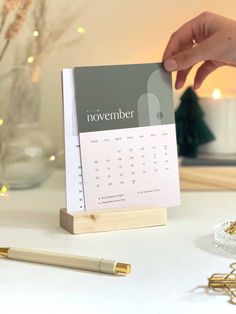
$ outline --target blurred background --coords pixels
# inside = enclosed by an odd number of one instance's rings
[[[170,35],[186,21],[204,11],[210,11],[236,20],[236,0],[191,0],[187,1],[181,0],[164,1],[148,0],[144,1],[136,0],[99,0],[95,1],[85,0],[47,0],[47,19],[43,21],[49,34],[62,25],[63,34],[49,52],[45,52],[42,63],[40,91],[40,124],[43,130],[50,134],[57,152],[63,151],[64,142],[63,133],[61,78],[60,73],[62,68],[87,65],[97,65],[158,62],[162,59],[162,55]],[[224,95],[236,95],[236,69],[224,67],[212,74],[198,91],[199,96],[210,96],[214,88],[220,88]],[[32,34],[34,30],[26,20],[21,31],[9,46],[8,50],[0,64],[0,72],[10,67],[13,63],[17,52],[26,49],[26,41]],[[184,89],[174,92],[175,107],[179,102],[179,97],[187,86],[192,83],[192,73]],[[34,57],[31,52],[26,50],[27,62],[34,63]],[[62,153],[58,162],[58,166],[63,167],[64,161]],[[4,93],[3,83],[1,89],[1,99]],[[68,24],[69,16],[74,21]],[[32,35],[37,38],[37,32]],[[6,1],[0,1],[1,5]]]

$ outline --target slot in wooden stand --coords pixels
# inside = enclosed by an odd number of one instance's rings
[[[60,226],[66,230],[74,234],[80,234],[87,233],[108,231],[137,228],[141,228],[155,226],[165,225],[167,222],[167,208],[156,208],[140,208],[112,210],[94,211],[72,213],[68,213],[65,208],[60,210]]]

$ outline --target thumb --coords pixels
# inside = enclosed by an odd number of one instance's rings
[[[183,70],[190,68],[199,62],[209,60],[211,60],[214,54],[215,55],[215,51],[218,47],[212,43],[214,42],[210,38],[206,40],[189,49],[187,49],[177,54],[176,54],[164,61],[164,67],[168,72]]]

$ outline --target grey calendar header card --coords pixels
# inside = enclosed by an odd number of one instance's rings
[[[74,78],[76,105],[78,121],[78,132],[84,132],[129,128],[143,126],[155,125],[174,124],[174,118],[172,93],[171,75],[164,71],[161,63],[154,63],[150,64],[115,65],[105,66],[78,67],[74,69]]]

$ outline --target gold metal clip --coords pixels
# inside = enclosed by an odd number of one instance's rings
[[[223,292],[229,295],[230,297],[230,301],[231,303],[236,305],[236,263],[230,264],[230,268],[233,270],[227,274],[217,273],[213,274],[208,280],[208,287],[212,289],[213,291],[218,292]]]

